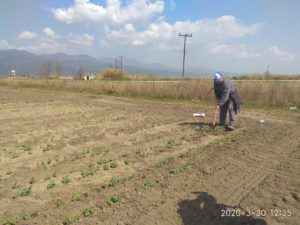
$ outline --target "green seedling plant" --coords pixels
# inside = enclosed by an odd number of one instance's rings
[[[113,160],[110,164],[110,168],[117,168],[118,165],[116,160]]]
[[[68,184],[71,180],[69,175],[65,175],[67,176],[63,176],[62,181],[63,184]]]
[[[48,180],[47,189],[53,189],[56,185],[55,180],[51,178],[51,179]]]
[[[108,183],[108,187],[113,187],[120,183],[121,179],[116,178],[112,178]]]
[[[78,221],[79,221],[80,217],[79,215],[76,215],[72,216],[67,216],[64,222],[62,223],[65,225],[69,225]]]
[[[83,214],[85,217],[90,217],[94,215],[95,213],[95,209],[94,208],[89,206],[90,207],[87,207],[84,209]]]
[[[89,167],[87,168],[82,170],[81,173],[82,177],[86,177],[91,176],[93,175],[95,171],[94,168]]]
[[[51,144],[47,143],[44,144],[46,145],[41,146],[43,152],[45,152],[50,151],[53,147]]]
[[[64,137],[62,136],[59,141],[59,143],[61,147],[65,147],[66,145]]]
[[[43,162],[39,163],[41,164],[37,163],[37,167],[42,169],[47,170],[48,168],[47,164]]]
[[[186,163],[183,168],[186,169],[191,169],[193,166],[193,162],[190,161]]]
[[[25,213],[23,216],[23,220],[29,220],[29,219],[37,217],[39,214],[38,210],[36,210],[31,213]]]
[[[4,221],[3,225],[15,225],[19,224],[20,220],[20,218],[16,216],[12,217],[10,217],[4,220]]]
[[[56,208],[63,208],[65,204],[61,199],[57,199],[55,203]]]
[[[19,153],[13,152],[11,156],[11,159],[14,159],[19,157],[21,155]]]
[[[109,168],[117,168],[118,164],[116,160],[111,157],[106,157],[108,158],[101,159],[97,162],[101,167],[102,165],[103,170],[109,170]]]
[[[129,153],[128,152],[124,152],[122,155],[122,157],[126,158],[130,157]]]
[[[32,151],[32,147],[31,146],[26,144],[22,144],[21,146],[23,150],[29,153],[30,155]]]
[[[81,194],[78,192],[77,192],[73,194],[71,202],[79,202],[81,199]]]
[[[181,167],[176,167],[174,168],[170,168],[169,171],[171,174],[178,174],[182,172],[183,170],[183,168]]]
[[[149,179],[147,180],[143,183],[143,188],[146,189],[153,187],[154,185],[152,181],[152,180]]]
[[[124,161],[125,166],[126,165],[129,165],[132,161],[133,160],[129,157],[127,157]]]
[[[144,149],[137,149],[136,152],[136,154],[143,158],[145,158],[151,155],[150,154],[150,153]]]
[[[32,191],[31,192],[31,187],[27,188],[25,188],[21,189],[16,192],[15,193],[13,197],[14,199],[20,197],[28,196],[31,195]]]
[[[167,142],[166,147],[170,149],[171,148],[181,145],[182,143],[178,141],[178,143],[175,139],[171,139]]]
[[[135,137],[131,138],[129,141],[132,143],[133,143],[137,142],[137,138]]]
[[[115,203],[121,200],[121,196],[120,196],[116,194],[115,194],[111,196],[106,200],[106,205],[109,206],[110,206]]]

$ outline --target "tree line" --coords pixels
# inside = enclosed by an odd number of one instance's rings
[[[60,77],[64,75],[63,70],[61,63],[57,62],[53,63],[52,61],[48,61],[43,63],[40,65],[40,76],[47,78],[55,78],[59,79]],[[84,67],[80,65],[78,68],[76,73],[75,76],[78,79],[83,79],[84,76],[86,72],[85,71]]]

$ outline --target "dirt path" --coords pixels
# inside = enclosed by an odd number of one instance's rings
[[[208,107],[188,104],[167,103],[67,93],[54,93],[38,91],[0,88],[0,176],[0,222],[18,217],[20,224],[131,224],[192,225],[239,224],[298,225],[300,220],[300,116],[295,113],[271,111],[265,112],[252,110],[244,111],[240,117],[240,129],[231,133],[216,129],[212,130],[207,126],[201,127],[191,119],[191,113],[200,110],[208,114],[214,110]],[[104,168],[100,161],[109,158],[117,162],[116,168]],[[30,186],[31,193],[24,197],[16,196],[17,191]],[[91,207],[91,216],[82,215],[87,207]],[[263,117],[267,122],[262,128],[257,121]],[[71,181],[65,185],[61,181],[67,175]],[[47,188],[50,179],[55,181],[55,187]],[[81,195],[80,200],[73,201],[76,194]],[[93,173],[83,177],[83,171]]]

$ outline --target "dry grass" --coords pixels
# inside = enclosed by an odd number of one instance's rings
[[[0,81],[1,86],[37,88],[60,90],[92,93],[97,94],[109,94],[123,96],[138,96],[156,98],[169,98],[176,99],[199,100],[203,102],[214,101],[213,92],[207,97],[207,92],[213,85],[211,79],[197,79],[181,81],[136,81],[132,80],[122,81],[114,81],[92,80],[88,81],[76,80],[53,80],[31,79],[6,79],[2,78]],[[295,106],[300,107],[300,82],[296,81],[234,81],[240,93],[242,100],[245,105],[272,106]]]

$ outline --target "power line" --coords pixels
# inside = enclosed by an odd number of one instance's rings
[[[184,41],[183,56],[183,63],[182,74],[182,78],[184,78],[185,70],[185,56],[186,52],[185,54],[186,50],[186,38],[188,37],[192,37],[192,34],[183,34],[179,33],[179,37],[180,36],[184,37]]]

